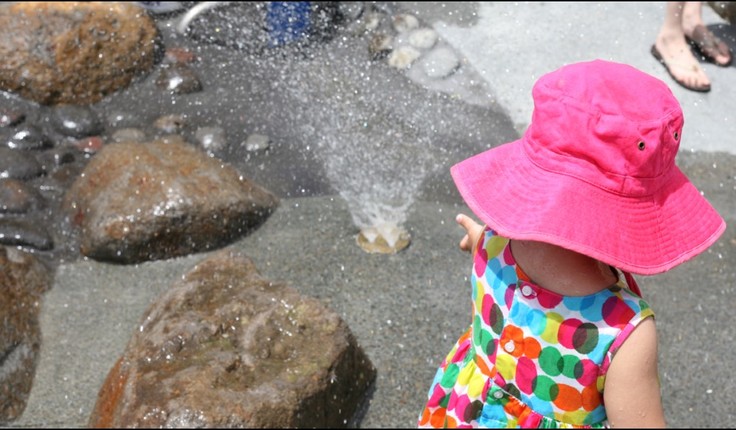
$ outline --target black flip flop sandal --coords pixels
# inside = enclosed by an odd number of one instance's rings
[[[711,88],[709,84],[705,87],[696,87],[687,85],[686,83],[682,81],[677,79],[672,73],[658,50],[655,45],[652,45],[651,50],[652,55],[664,66],[668,73],[672,78],[676,82],[681,86],[689,90],[697,92],[701,92],[705,93],[710,91]]]

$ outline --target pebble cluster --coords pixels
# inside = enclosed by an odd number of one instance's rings
[[[188,125],[186,116],[174,114],[164,114],[148,125],[134,112],[117,111],[104,117],[89,105],[66,105],[50,106],[40,105],[8,93],[2,93],[0,97],[0,245],[14,246],[35,254],[52,264],[78,257],[77,242],[73,229],[59,207],[64,193],[82,172],[87,163],[104,145],[126,141],[142,142],[169,134],[180,134]],[[179,94],[201,91],[202,87],[198,77],[188,66],[197,59],[186,49],[172,48],[167,51],[156,78],[156,84],[161,90]],[[225,131],[220,127],[204,126],[194,129],[192,140],[211,155],[226,145]],[[268,136],[255,135],[246,144],[254,151],[268,148]]]
[[[0,107],[0,244],[23,247],[32,252],[51,254],[56,250],[63,249],[61,229],[56,228],[61,221],[57,211],[59,201],[65,190],[80,173],[87,161],[104,144],[101,135],[103,128],[90,109],[77,106],[62,106],[54,108],[46,108],[6,96]]]

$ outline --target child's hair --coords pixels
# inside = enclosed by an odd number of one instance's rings
[[[451,172],[458,189],[468,205],[479,218],[501,236],[552,243],[592,257],[625,271],[648,275],[664,272],[702,252],[715,242],[725,229],[725,222],[674,163],[683,133],[683,114],[679,103],[665,83],[628,65],[608,61],[596,60],[568,65],[542,76],[533,87],[534,110],[531,124],[521,139],[489,150],[464,160],[452,167]]]

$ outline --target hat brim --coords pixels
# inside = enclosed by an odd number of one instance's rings
[[[451,174],[458,189],[470,209],[485,223],[500,235],[513,239],[539,241],[557,245],[592,257],[625,271],[637,274],[650,275],[664,272],[692,258],[705,250],[716,241],[725,230],[725,222],[676,165],[670,170],[664,186],[647,198],[623,196],[568,175],[545,170],[533,163],[526,154],[522,138],[475,155],[452,166]]]

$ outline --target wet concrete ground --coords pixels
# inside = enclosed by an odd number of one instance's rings
[[[119,108],[135,111],[152,120],[163,114],[187,113],[194,125],[218,124],[226,129],[236,144],[255,131],[271,136],[270,151],[257,157],[235,147],[222,156],[245,174],[283,197],[282,206],[259,230],[232,245],[252,257],[264,276],[284,281],[308,295],[318,297],[344,317],[378,370],[378,381],[360,427],[414,427],[436,367],[469,321],[468,257],[456,248],[462,233],[453,220],[457,211],[467,211],[453,187],[447,170],[454,161],[517,137],[514,122],[502,106],[474,104],[416,83],[403,74],[380,63],[365,66],[365,40],[338,39],[313,47],[314,61],[267,59],[175,36],[168,41],[193,47],[203,60],[196,67],[206,90],[182,97],[163,94],[149,78],[95,106],[103,114]],[[13,427],[84,427],[104,377],[120,354],[147,304],[205,255],[128,266],[110,265],[84,259],[60,265],[53,288],[45,296],[40,320],[44,341],[34,387],[26,411]],[[733,420],[734,382],[729,378],[736,366],[730,358],[733,340],[732,304],[735,300],[736,238],[731,227],[710,251],[665,275],[639,280],[658,317],[663,398],[670,427],[728,427]],[[383,115],[420,136],[429,136],[432,169],[426,170],[407,215],[406,226],[413,238],[410,247],[396,255],[368,255],[355,245],[356,230],[347,204],[335,191],[343,185],[329,181],[322,152],[312,144],[317,136],[336,132],[319,126],[320,115],[310,115],[307,109],[340,108],[321,92],[332,79],[347,81],[362,72],[372,77],[357,88],[365,96],[346,100],[345,105],[359,115]],[[695,152],[680,153],[678,163],[731,225],[736,215],[736,157],[723,152]],[[304,85],[304,93],[284,89],[283,85]],[[409,170],[412,157],[403,157]],[[395,183],[401,185],[399,167]]]

